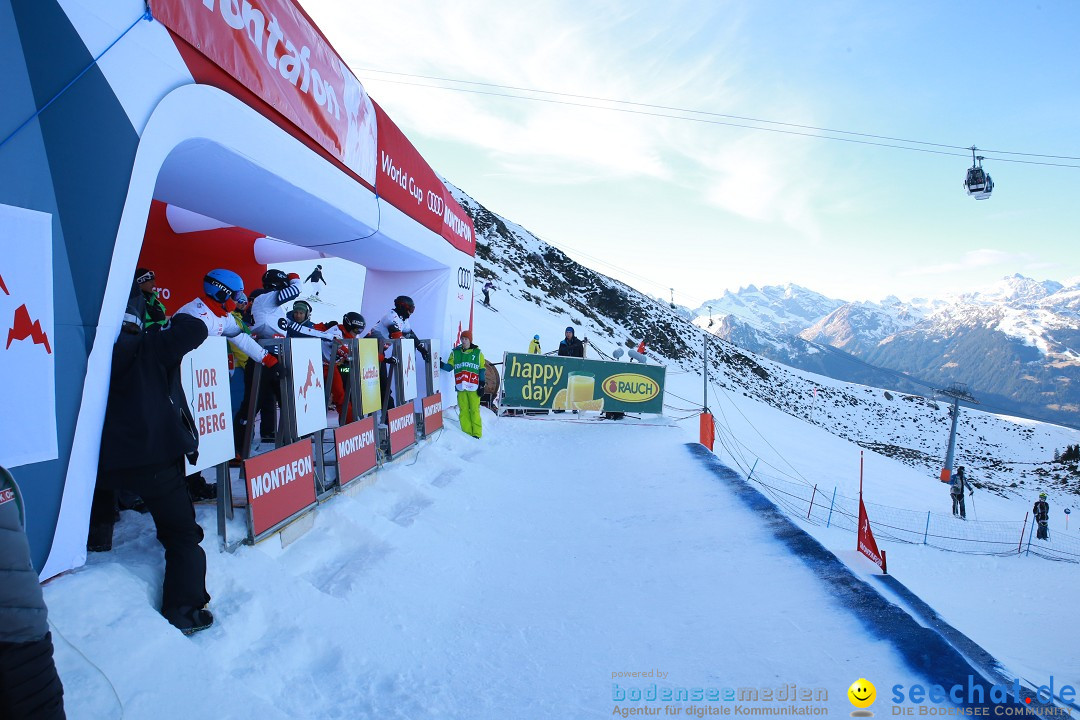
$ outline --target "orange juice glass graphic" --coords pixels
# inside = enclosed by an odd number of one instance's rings
[[[577,372],[570,372],[568,375],[568,406],[573,409],[575,403],[586,402],[592,401],[594,397],[595,380],[594,375],[589,373]]]

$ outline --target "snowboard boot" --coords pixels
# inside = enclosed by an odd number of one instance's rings
[[[212,613],[206,608],[194,608],[190,606],[181,606],[176,608],[162,611],[162,615],[175,627],[179,629],[184,635],[191,635],[212,626],[214,621]]]

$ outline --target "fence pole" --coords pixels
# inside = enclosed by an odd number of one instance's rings
[[[928,530],[930,519],[931,514],[929,510],[927,514],[926,526],[924,532],[924,545],[927,545]]]
[[[807,515],[807,519],[809,520],[811,515],[814,499],[816,495],[816,485],[815,483],[813,490],[811,499],[810,504]]]
[[[1025,556],[1030,556],[1030,546],[1032,537],[1034,534],[1035,527],[1037,523],[1033,521],[1032,524],[1032,530],[1028,534],[1028,540],[1026,549]],[[1025,521],[1026,524],[1026,518]]]
[[[1029,513],[1026,512],[1025,515],[1024,525],[1023,525],[1019,543],[1018,544],[1018,555],[1022,550],[1023,542],[1023,538],[1026,531],[1026,526]]]
[[[830,504],[829,512],[826,527],[828,528],[831,523],[831,515],[833,514],[833,510],[837,489],[834,485],[834,490]]]

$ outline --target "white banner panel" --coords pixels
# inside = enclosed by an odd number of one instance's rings
[[[328,427],[327,421],[321,345],[321,340],[310,338],[293,338],[288,341],[290,355],[291,377],[291,388],[297,432],[300,438]]]
[[[431,360],[430,364],[431,384],[430,386],[432,395],[440,393],[441,371],[440,365],[443,359],[442,357],[441,344],[439,338],[432,338],[430,341],[430,356]]]
[[[187,463],[187,474],[192,474],[231,460],[235,455],[233,424],[226,341],[224,337],[209,337],[197,348],[185,356],[181,366],[181,378],[187,401],[199,433],[199,455],[197,464]]]
[[[55,409],[54,309],[52,267],[52,218],[50,214],[0,204],[0,389],[4,410],[0,415],[0,465],[10,468],[58,458]]]
[[[415,344],[412,339],[400,339],[401,350],[400,365],[402,376],[403,396],[397,400],[400,405],[417,397],[417,366]]]

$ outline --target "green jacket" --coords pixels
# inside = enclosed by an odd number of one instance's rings
[[[479,347],[472,344],[467,351],[460,346],[455,347],[447,358],[441,365],[444,370],[455,373],[455,390],[460,391],[475,391],[485,385],[485,359]]]

